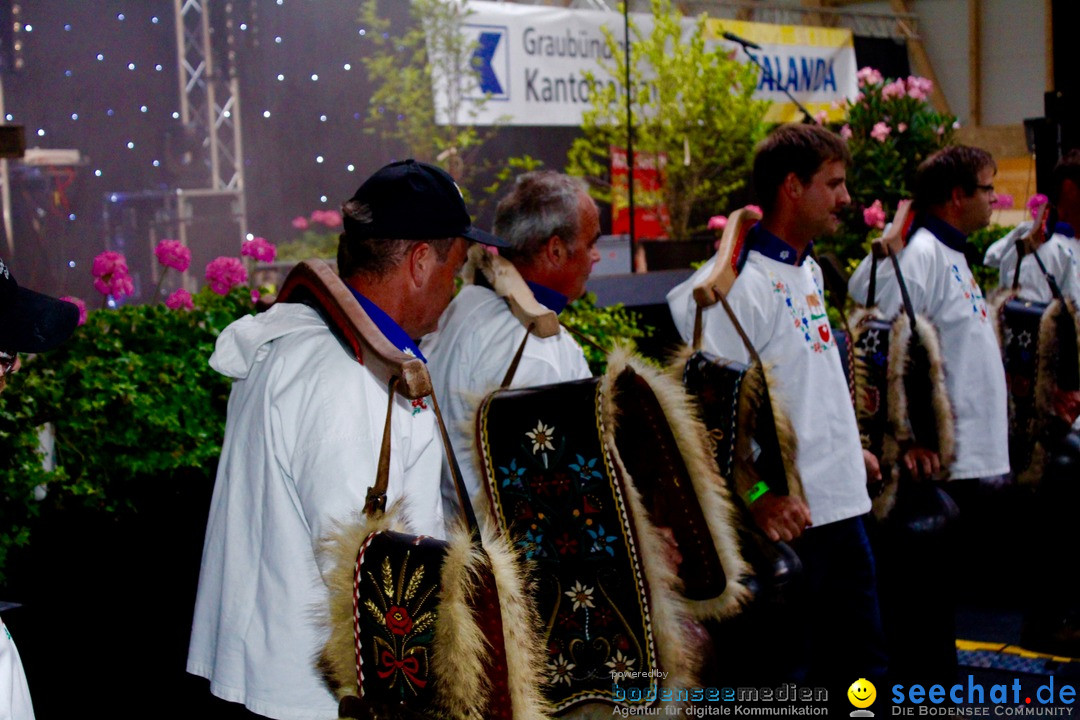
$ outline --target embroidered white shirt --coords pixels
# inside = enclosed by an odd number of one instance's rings
[[[982,292],[972,274],[963,253],[948,247],[925,228],[919,228],[897,257],[915,312],[928,318],[938,330],[945,363],[946,385],[956,420],[957,458],[950,468],[950,479],[993,477],[1009,472],[1006,385],[1000,348]],[[877,306],[886,317],[894,317],[902,308],[900,289],[891,264],[879,262],[877,272]],[[849,280],[849,292],[857,302],[866,303],[872,262],[866,257]]]
[[[763,362],[772,368],[773,385],[769,387],[790,418],[798,441],[797,463],[815,527],[867,513],[871,505],[866,488],[866,471],[854,410],[825,307],[820,267],[809,257],[799,267],[770,259],[753,249],[727,297],[732,308]],[[733,360],[748,363],[749,355],[721,304],[717,304],[703,311],[702,350]],[[676,326],[686,343],[692,340],[695,306],[692,289],[711,272],[715,258],[667,294],[667,299]]]
[[[1047,271],[1053,275],[1064,296],[1070,298],[1080,308],[1080,240],[1056,232],[1036,251]],[[987,248],[984,259],[985,264],[999,269],[999,288],[1012,288],[1017,258],[1016,241],[1030,230],[1032,223],[1028,221],[1021,224]],[[1021,260],[1018,296],[1022,299],[1047,303],[1053,298],[1048,281],[1034,256],[1029,253]]]

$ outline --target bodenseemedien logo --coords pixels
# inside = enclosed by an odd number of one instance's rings
[[[850,713],[850,717],[874,717],[874,713],[866,708],[870,707],[874,702],[876,698],[876,688],[871,682],[864,678],[859,678],[848,688],[847,695],[849,701],[856,709]]]

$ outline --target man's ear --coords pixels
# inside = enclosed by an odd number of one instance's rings
[[[798,199],[803,194],[804,186],[802,182],[794,172],[790,172],[784,179],[781,185],[781,192],[791,199]]]
[[[954,208],[959,208],[963,205],[964,201],[972,196],[964,191],[963,187],[958,185],[951,190],[950,203]]]
[[[567,254],[567,249],[566,245],[558,235],[553,235],[545,243],[543,256],[548,263],[553,266],[558,267],[565,261]]]
[[[415,288],[424,287],[428,277],[436,265],[437,257],[433,246],[426,242],[418,242],[413,244],[408,251],[406,258],[409,272],[409,279]]]

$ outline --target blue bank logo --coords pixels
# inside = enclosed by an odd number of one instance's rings
[[[467,37],[474,45],[470,58],[470,66],[475,74],[476,84],[472,94],[476,97],[486,97],[492,100],[510,100],[509,56],[508,41],[508,28],[504,26],[478,25],[465,24],[464,31]]]

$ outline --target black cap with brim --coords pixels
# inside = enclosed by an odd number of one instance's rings
[[[509,243],[472,225],[461,191],[449,174],[436,166],[410,159],[385,166],[372,175],[343,206],[343,218],[346,235],[379,239],[402,239],[429,240],[456,237],[504,248],[510,247]]]
[[[80,311],[74,304],[20,287],[8,271],[4,263],[0,259],[0,350],[10,353],[23,352],[33,353],[42,352],[55,348],[71,335],[78,323]]]

